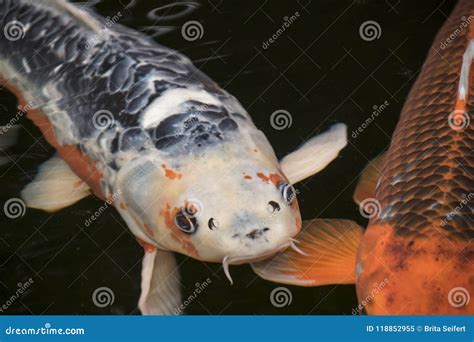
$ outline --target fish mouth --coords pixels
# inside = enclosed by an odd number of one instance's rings
[[[290,247],[298,253],[305,255],[307,255],[298,248],[296,244],[300,242],[294,238],[290,238],[280,245],[273,249],[264,253],[258,255],[248,256],[241,256],[237,257],[227,256],[224,257],[222,263],[223,270],[231,285],[234,283],[230,274],[229,267],[231,265],[237,265],[249,263],[258,262],[266,259],[273,256],[278,253]]]

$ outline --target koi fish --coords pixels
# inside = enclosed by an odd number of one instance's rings
[[[474,161],[474,138],[473,123],[469,121],[474,111],[474,73],[472,67],[474,55],[474,3],[469,0],[461,0],[437,36],[421,72],[410,93],[393,136],[389,150],[367,166],[360,179],[353,198],[371,217],[366,231],[351,220],[321,219],[305,222],[303,230],[296,238],[301,242],[299,247],[306,255],[297,254],[289,250],[268,260],[253,264],[254,271],[265,279],[283,283],[307,286],[355,283],[359,302],[356,313],[404,315],[423,314],[474,314],[474,301],[469,298],[474,295],[474,183],[473,179]],[[457,38],[451,38],[456,31]]]
[[[296,248],[294,237],[301,229],[301,218],[294,189],[292,185],[320,171],[334,159],[346,144],[346,128],[344,124],[336,124],[327,131],[309,140],[298,149],[279,161],[264,134],[254,125],[250,116],[238,101],[195,67],[189,59],[180,53],[158,44],[145,35],[114,22],[109,25],[107,20],[89,10],[61,0],[35,2],[24,0],[0,0],[0,19],[5,34],[0,37],[0,73],[5,87],[16,94],[28,116],[39,128],[46,139],[57,151],[57,155],[41,166],[35,179],[23,189],[21,195],[28,207],[53,212],[69,206],[91,194],[111,202],[145,250],[142,268],[141,291],[138,306],[143,314],[172,314],[181,303],[174,251],[203,261],[221,263],[230,280],[229,265],[258,261],[288,247]],[[10,134],[2,147],[12,145]]]

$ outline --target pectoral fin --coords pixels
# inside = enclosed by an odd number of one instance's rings
[[[317,173],[322,170],[333,160],[337,157],[339,153],[347,144],[347,128],[345,124],[337,124],[332,126],[329,130],[309,140],[299,148],[282,159],[280,163],[282,169],[292,185]]]
[[[380,177],[381,171],[385,158],[385,153],[382,153],[376,158],[371,161],[365,168],[362,172],[357,185],[353,198],[356,203],[359,204],[365,199],[375,197],[375,192],[378,181]]]
[[[354,222],[349,220],[329,219],[317,219],[304,222],[302,231],[296,238],[299,242],[298,247],[305,255],[298,253],[292,249],[288,249],[270,259],[252,264],[253,270],[261,277],[267,280],[287,284],[303,286],[316,286],[332,284],[348,284],[355,283],[356,252],[364,230]]]
[[[179,271],[173,252],[160,251],[155,248],[153,251],[146,251],[142,264],[141,294],[138,305],[143,315],[171,315],[176,314],[181,303],[180,282]]]
[[[49,212],[53,212],[69,206],[86,197],[90,194],[88,185],[79,178],[60,157],[55,156],[50,159],[41,165],[38,173],[34,180],[30,183],[22,190],[21,195],[28,207],[44,210]]]

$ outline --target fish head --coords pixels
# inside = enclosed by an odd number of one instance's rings
[[[222,144],[219,147],[179,158],[179,163],[153,159],[148,157],[127,166],[127,170],[121,170],[117,182],[123,191],[124,206],[141,228],[141,234],[157,245],[160,249],[178,252],[204,261],[237,264],[250,262],[273,254],[291,245],[293,238],[301,228],[301,219],[295,190],[280,169],[276,158],[267,158],[268,154],[251,145],[239,144]]]

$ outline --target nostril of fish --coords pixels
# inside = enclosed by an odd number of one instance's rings
[[[262,229],[254,229],[245,236],[253,240],[257,239],[263,235],[265,233],[271,229],[267,227],[266,227]]]

